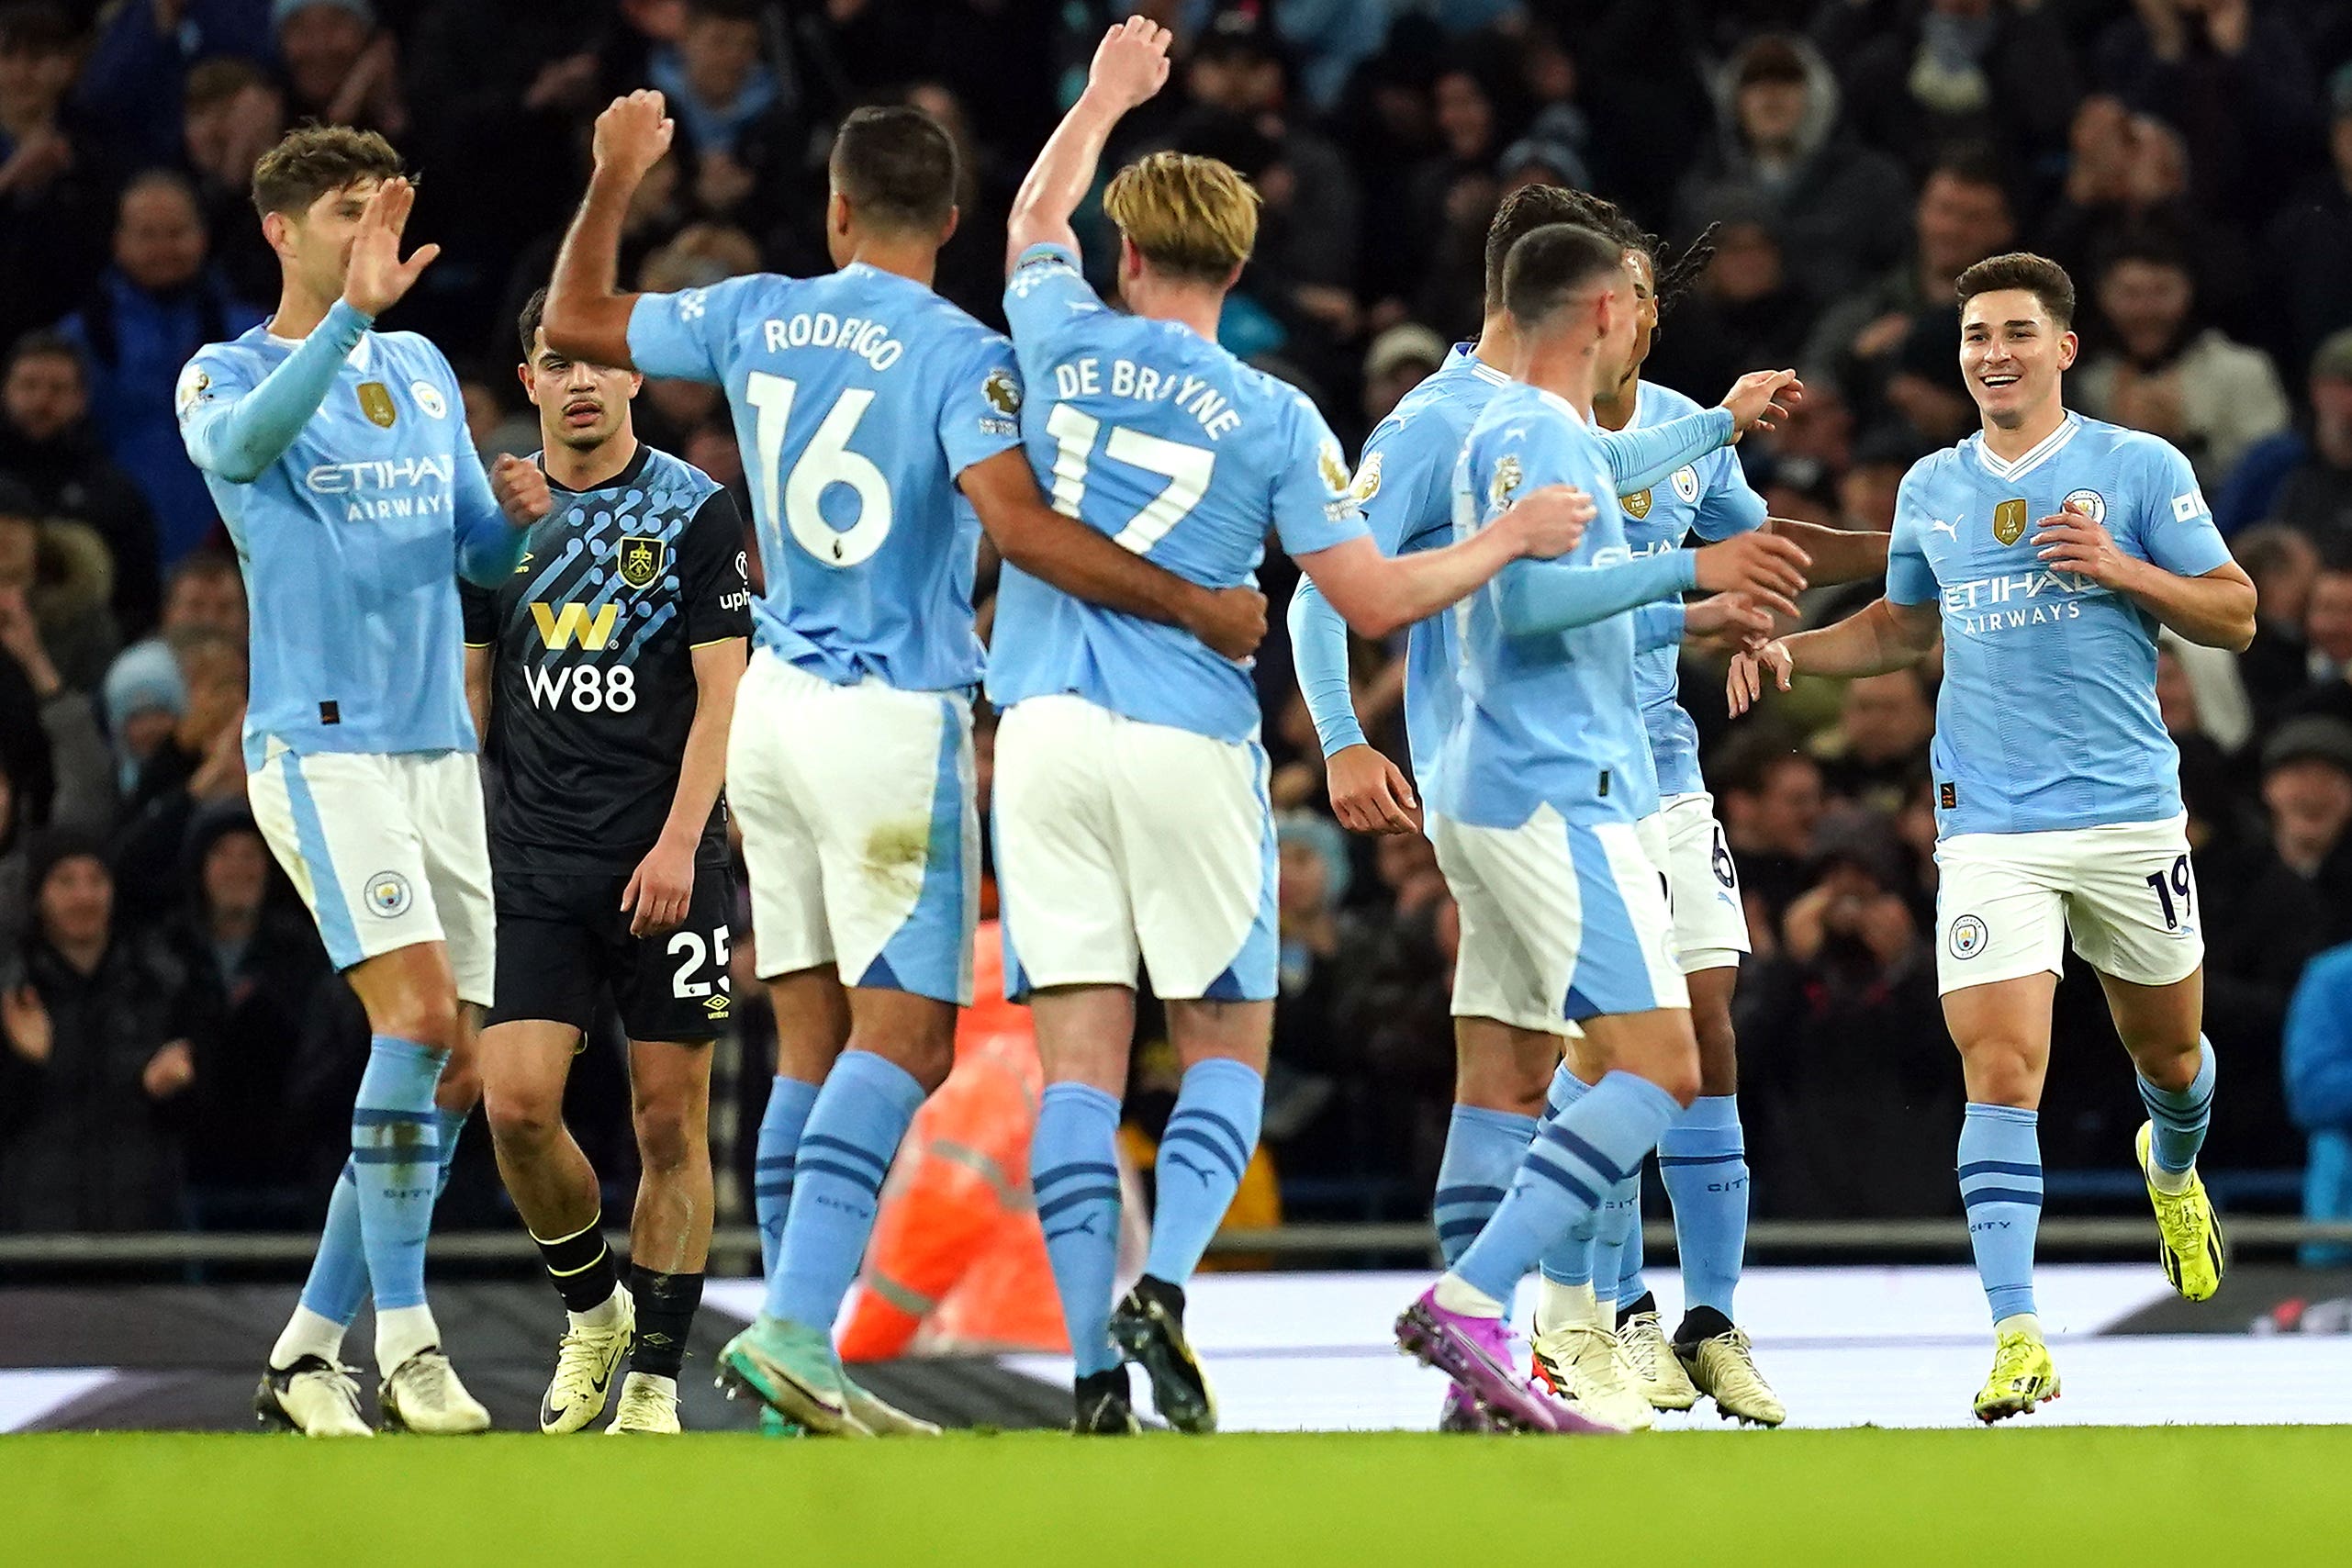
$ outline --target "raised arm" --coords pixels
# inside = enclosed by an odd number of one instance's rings
[[[1047,506],[1024,451],[1016,447],[998,453],[963,470],[958,481],[1002,559],[1063,592],[1092,603],[1186,630],[1226,658],[1249,657],[1263,638],[1267,628],[1264,596],[1247,587],[1210,589],[1147,561],[1098,531]]]
[[[1753,428],[1772,429],[1774,420],[1786,416],[1786,406],[1802,398],[1802,387],[1792,370],[1752,372],[1741,376],[1719,407],[1658,425],[1615,431],[1595,428],[1620,494],[1631,494],[1663,481],[1676,470],[1736,440]]]
[[[177,393],[182,437],[189,460],[198,468],[236,484],[251,483],[280,458],[321,405],[346,358],[371,325],[371,319],[340,299],[296,350],[251,387],[234,391],[215,386],[202,361],[192,362],[183,373]]]
[[[628,330],[638,297],[618,289],[618,252],[627,209],[644,175],[668,152],[674,129],[661,93],[647,88],[617,99],[598,116],[593,132],[594,165],[585,196],[559,249],[543,320],[549,346],[561,354],[596,364],[636,369],[629,353]]]
[[[1153,96],[1169,77],[1170,33],[1140,15],[1110,28],[1096,50],[1085,89],[1047,140],[1016,194],[1008,222],[1006,269],[1008,276],[1024,252],[1036,244],[1055,244],[1075,251],[1078,245],[1070,220],[1092,186],[1111,130],[1126,112]]]

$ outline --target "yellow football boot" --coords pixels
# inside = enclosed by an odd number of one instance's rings
[[[2061,1384],[2045,1343],[2034,1334],[2011,1329],[1999,1334],[1992,1372],[1974,1402],[1975,1415],[1987,1424],[2016,1415],[2032,1413],[2041,1402],[2059,1398]]]
[[[2201,1302],[2214,1295],[2224,1271],[2225,1258],[2223,1234],[2201,1178],[2190,1169],[2188,1187],[2176,1194],[2161,1191],[2154,1182],[2151,1153],[2152,1124],[2144,1123],[2135,1137],[2135,1152],[2153,1204],[2163,1244],[2159,1256],[2167,1277],[2182,1298]]]

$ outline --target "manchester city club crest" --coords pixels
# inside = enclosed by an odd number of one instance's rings
[[[639,536],[626,536],[619,541],[616,560],[617,571],[623,584],[633,589],[643,589],[658,579],[666,563],[668,545],[661,539]]]
[[[1694,468],[1686,465],[1675,470],[1671,476],[1671,483],[1677,497],[1686,504],[1695,503],[1698,498],[1699,481]]]
[[[2105,513],[2105,503],[2102,496],[2094,489],[2083,488],[2069,492],[2064,498],[2062,504],[2063,509],[2089,518],[2095,522],[2103,524]]]
[[[1646,519],[1652,506],[1652,493],[1648,487],[1638,492],[1619,497],[1620,507],[1627,515],[1638,521]]]
[[[386,870],[366,879],[365,896],[369,910],[377,916],[388,919],[396,918],[407,912],[412,902],[412,892],[409,879],[399,872]]]
[[[1979,916],[1971,913],[1959,916],[1952,923],[1947,938],[1948,949],[1954,958],[1964,960],[1972,958],[1984,949],[1988,934],[1986,924]]]
[[[2028,521],[2028,503],[2023,498],[2002,500],[1995,507],[1991,530],[1999,543],[2005,546],[2016,544],[2025,532]]]
[[[371,422],[381,428],[390,429],[398,420],[397,409],[387,386],[381,382],[366,381],[359,384],[356,389],[357,399],[363,412]]]

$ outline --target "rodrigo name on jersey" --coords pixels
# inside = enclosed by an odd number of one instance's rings
[[[678,294],[641,296],[628,326],[631,358],[644,374],[719,384],[726,390],[753,497],[766,590],[754,608],[759,643],[817,678],[846,686],[873,677],[902,690],[968,689],[979,680],[981,656],[971,602],[980,525],[956,482],[965,468],[1018,444],[1021,390],[1007,342],[919,283],[861,263],[805,280],[757,274]]]

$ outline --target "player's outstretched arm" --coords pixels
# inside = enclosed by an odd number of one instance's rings
[[[1327,788],[1335,816],[1342,826],[1357,832],[1383,834],[1418,831],[1418,802],[1401,768],[1367,742],[1353,707],[1353,690],[1348,668],[1347,624],[1310,578],[1302,576],[1287,612],[1296,680],[1315,722],[1326,760]]]
[[[1916,665],[1937,644],[1941,620],[1935,601],[1901,605],[1882,597],[1860,612],[1831,626],[1775,641],[1735,656],[1726,683],[1730,713],[1742,714],[1762,697],[1764,673],[1769,669],[1778,689],[1786,690],[1796,671],[1842,679],[1872,676]]]
[[[543,320],[549,346],[561,354],[599,364],[636,369],[629,353],[628,328],[638,297],[618,291],[618,253],[626,212],[638,185],[668,151],[674,129],[658,90],[640,90],[615,100],[596,119],[593,143],[595,162],[586,195],[560,247]]]
[[[1134,17],[1110,29],[1095,52],[1086,87],[1048,140],[1017,193],[1008,221],[1006,270],[1009,276],[1024,252],[1036,244],[1056,244],[1075,252],[1078,244],[1070,219],[1092,186],[1110,131],[1126,113],[1153,96],[1169,78],[1170,33],[1144,17]]]
[[[1826,586],[1869,579],[1885,575],[1892,535],[1887,532],[1847,530],[1774,516],[1765,524],[1771,533],[1797,543],[1811,560],[1807,581],[1813,586]]]
[[[1104,607],[1185,629],[1226,658],[1249,657],[1266,634],[1266,604],[1263,595],[1247,587],[1209,589],[1145,560],[1094,529],[1052,510],[1045,501],[1025,451],[1014,446],[964,468],[958,481],[1002,559],[1067,594]]]
[[[678,781],[660,838],[633,871],[622,897],[620,911],[631,917],[631,934],[637,936],[657,934],[679,924],[689,913],[693,890],[695,857],[724,782],[726,754],[737,689],[747,663],[748,639],[730,636],[696,646],[690,651],[697,689],[697,705],[682,756]]]
[[[1295,556],[1296,563],[1356,633],[1370,638],[1384,637],[1439,611],[1478,588],[1513,562],[1527,557],[1549,558],[1572,552],[1583,539],[1585,527],[1596,514],[1590,496],[1571,487],[1554,484],[1527,493],[1487,527],[1451,545],[1397,557],[1386,556],[1367,534],[1359,534],[1338,544]]]
[[[1755,607],[1795,617],[1793,596],[1803,588],[1806,557],[1794,544],[1762,534],[1750,533],[1697,550],[1676,550],[1606,565],[1540,564],[1512,572],[1498,586],[1498,612],[1506,630],[1514,634],[1540,634],[1573,630],[1697,588],[1713,594],[1740,594]]]

